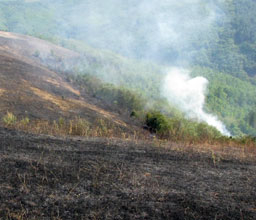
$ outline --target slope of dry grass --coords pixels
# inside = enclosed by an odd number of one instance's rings
[[[92,123],[98,120],[108,121],[131,132],[135,129],[131,124],[127,124],[119,115],[108,110],[107,106],[100,105],[98,100],[85,94],[81,95],[79,90],[69,83],[64,76],[49,69],[48,66],[51,66],[51,62],[57,62],[55,59],[67,64],[73,60],[79,58],[78,54],[69,50],[57,46],[42,40],[31,37],[5,32],[0,32],[0,119],[8,112],[14,113],[18,118],[29,117],[29,119],[50,121],[57,120],[62,117],[68,120],[80,117]],[[41,54],[39,58],[33,54],[36,49]]]

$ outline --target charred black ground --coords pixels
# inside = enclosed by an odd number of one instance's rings
[[[169,148],[156,147],[152,144],[127,142],[118,140],[94,139],[74,139],[32,135],[0,128],[0,219],[233,219],[256,219],[256,162],[234,159],[221,159],[214,163],[211,156],[200,153],[182,151],[182,145],[179,151]]]

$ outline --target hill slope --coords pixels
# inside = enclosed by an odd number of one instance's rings
[[[206,2],[202,0],[193,2],[187,1],[177,3],[173,1],[149,3],[145,2],[131,1],[121,4],[111,0],[111,4],[88,0],[73,0],[67,1],[57,0],[53,2],[48,0],[6,0],[0,2],[0,30],[14,32],[38,37],[89,55],[90,59],[98,62],[85,62],[81,69],[92,75],[96,75],[109,82],[123,85],[142,90],[144,94],[154,98],[159,98],[159,91],[163,77],[159,68],[140,68],[132,62],[121,61],[120,57],[113,53],[108,54],[100,53],[98,49],[107,49],[138,60],[148,60],[152,63],[160,63],[168,66],[179,65],[192,67],[198,65],[202,70],[199,75],[209,78],[209,93],[207,97],[207,110],[216,115],[222,120],[233,135],[256,135],[255,87],[256,83],[256,29],[255,14],[256,4],[254,0],[231,0],[225,1],[221,0]],[[54,60],[53,65],[61,66],[60,59],[54,59],[55,55],[53,52],[46,61]],[[32,49],[31,53],[36,57],[44,59],[44,54]],[[225,79],[229,81],[228,86],[222,83]],[[209,77],[208,71],[213,72],[214,77]],[[89,44],[97,49],[90,51]],[[75,59],[69,64],[74,65]]]
[[[62,63],[69,65],[79,58],[79,54],[74,52],[57,46],[42,40],[31,37],[5,32],[0,32],[0,116],[2,116],[9,110],[19,116],[28,116],[35,119],[55,120],[60,117],[73,118],[77,116],[85,118],[92,122],[100,118],[105,119],[124,127],[128,126],[115,114],[107,111],[95,104],[99,101],[85,94],[81,95],[80,91],[72,86],[69,82],[66,81],[64,76],[49,69],[48,66],[55,68]],[[34,53],[38,51],[39,55]],[[56,60],[60,60],[59,64]]]

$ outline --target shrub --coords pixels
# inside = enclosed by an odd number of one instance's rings
[[[197,127],[197,132],[200,139],[208,140],[215,139],[216,139],[222,136],[220,132],[215,128],[205,123],[199,123]]]
[[[159,112],[150,112],[146,114],[146,119],[145,121],[146,125],[149,129],[149,130],[158,134],[161,136],[165,136],[169,133],[170,127],[167,117],[162,114]]]
[[[158,134],[160,138],[166,138],[170,140],[179,141],[206,141],[217,140],[222,136],[220,132],[215,128],[204,123],[199,123],[195,121],[188,120],[184,118],[176,117],[168,117],[161,113],[156,111],[154,112],[147,112],[145,119],[145,123],[148,129],[152,132]]]

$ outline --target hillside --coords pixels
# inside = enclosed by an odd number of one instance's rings
[[[75,66],[76,73],[88,74],[96,76],[105,81],[130,88],[139,92],[153,103],[162,98],[161,90],[167,67],[180,66],[192,70],[197,69],[195,75],[203,76],[210,81],[206,96],[206,111],[217,116],[224,124],[233,136],[256,135],[255,112],[256,101],[255,94],[256,89],[255,72],[255,51],[256,45],[255,30],[256,24],[255,19],[256,3],[252,0],[233,0],[225,1],[219,0],[206,2],[202,0],[189,2],[185,1],[180,3],[170,0],[160,3],[154,2],[143,2],[131,1],[121,4],[115,0],[103,4],[101,1],[81,0],[64,1],[58,0],[54,2],[47,0],[28,1],[24,0],[0,1],[0,30],[18,33],[38,37],[78,52],[87,59],[81,59],[79,64],[73,58],[66,66],[52,53],[44,62],[50,64],[52,69],[69,69]],[[45,58],[45,54],[36,50],[32,47],[30,53],[41,59],[41,63]],[[169,112],[164,107],[166,103],[157,109],[163,112]],[[222,84],[225,80],[229,84]],[[155,106],[159,107],[159,101]],[[124,57],[133,58],[130,60]]]
[[[0,220],[81,219],[124,219],[247,220],[256,219],[256,71],[256,5],[254,0],[182,0],[151,1],[87,0],[0,0]]]
[[[25,117],[36,120],[57,120],[61,117],[67,119],[71,119],[76,117],[80,117],[85,119],[92,123],[99,119],[103,119],[129,130],[127,124],[116,114],[107,110],[108,106],[105,104],[99,104],[99,100],[85,94],[81,94],[79,90],[69,83],[64,75],[52,71],[49,67],[53,67],[50,60],[56,65],[55,59],[61,60],[61,63],[70,64],[80,56],[76,53],[71,51],[54,45],[45,41],[31,37],[4,32],[0,32],[0,63],[1,67],[0,72],[0,116],[3,117],[7,111],[12,112],[20,118]],[[35,51],[40,51],[40,56],[34,56]],[[101,108],[105,105],[105,109]],[[47,65],[45,64],[47,59]]]
[[[163,113],[169,112],[166,101],[161,106],[157,100],[163,100],[161,89],[167,69],[176,66],[186,68],[195,75],[203,76],[209,80],[209,89],[207,89],[205,111],[215,115],[224,123],[233,136],[256,135],[255,112],[256,101],[255,94],[256,89],[255,72],[255,51],[256,45],[255,30],[256,24],[255,19],[256,3],[252,0],[233,0],[225,1],[219,0],[206,2],[202,0],[189,2],[185,1],[180,3],[170,0],[160,3],[131,1],[121,4],[115,0],[103,4],[101,1],[81,0],[64,1],[58,0],[54,2],[47,0],[28,1],[24,0],[0,1],[0,30],[18,33],[38,37],[78,52],[83,55],[81,59],[72,59],[67,63],[61,61],[69,59],[55,57],[53,50],[49,57],[45,56],[43,48],[36,50],[30,47],[30,54],[51,66],[55,70],[69,70],[75,67],[73,71],[80,74],[87,74],[98,77],[104,81],[127,87],[141,94]],[[222,84],[224,80],[228,84]]]

